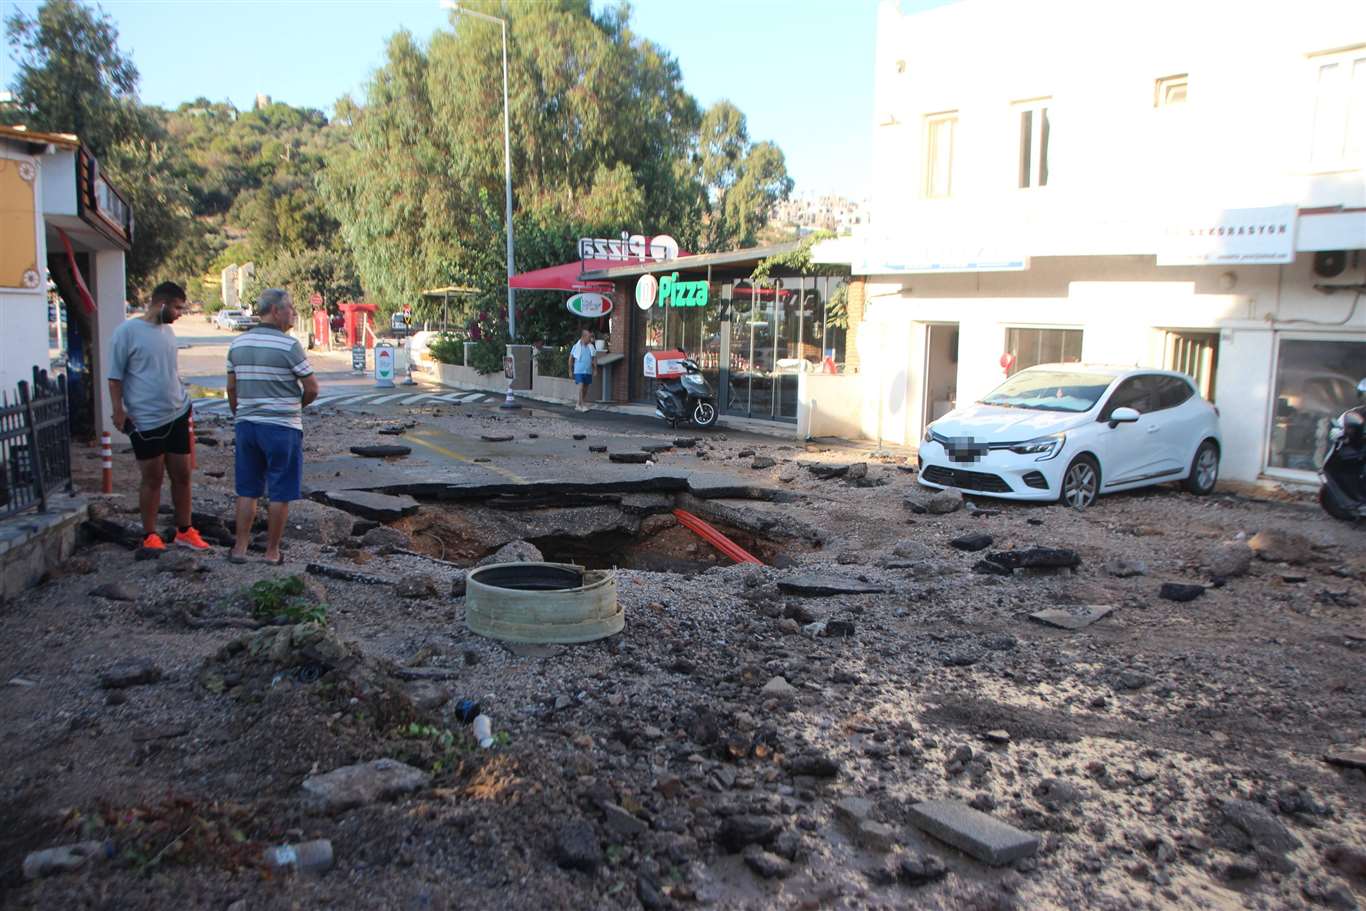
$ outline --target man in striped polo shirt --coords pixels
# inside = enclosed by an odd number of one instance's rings
[[[261,293],[256,309],[261,323],[233,341],[227,354],[228,403],[236,418],[235,486],[238,498],[236,513],[236,540],[228,558],[235,563],[245,563],[258,498],[268,492],[269,498],[266,562],[278,565],[283,562],[280,545],[288,514],[289,502],[300,498],[302,477],[302,408],[318,397],[319,385],[299,341],[287,334],[296,318],[289,292],[274,287]]]

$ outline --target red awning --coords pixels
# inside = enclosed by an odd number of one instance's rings
[[[509,286],[515,289],[549,291],[581,292],[585,291],[602,292],[610,292],[614,290],[612,282],[598,281],[584,281],[579,278],[582,272],[610,268],[623,263],[604,260],[576,260],[568,263],[514,275],[509,280]]]

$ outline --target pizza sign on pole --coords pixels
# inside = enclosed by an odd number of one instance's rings
[[[659,282],[653,275],[645,274],[638,279],[635,290],[635,299],[638,307],[642,310],[648,310],[654,305],[659,289]]]
[[[376,387],[389,388],[394,385],[393,381],[395,362],[395,351],[393,346],[387,343],[381,343],[374,346],[375,370]]]
[[[586,318],[595,318],[603,316],[610,312],[613,306],[611,298],[603,294],[591,293],[581,293],[570,297],[566,303],[568,311],[578,316]]]

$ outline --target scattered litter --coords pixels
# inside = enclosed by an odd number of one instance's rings
[[[264,863],[273,872],[296,872],[302,874],[320,875],[331,869],[334,863],[333,847],[329,839],[319,839],[295,845],[288,844],[269,848],[264,852]]]
[[[23,873],[26,879],[33,880],[59,873],[75,870],[90,862],[113,858],[114,848],[112,841],[84,841],[83,842],[67,846],[55,847],[33,852],[27,855],[22,866]]]
[[[491,719],[485,714],[480,713],[474,720],[472,727],[473,734],[482,749],[487,749],[493,746],[494,742],[491,727]]]

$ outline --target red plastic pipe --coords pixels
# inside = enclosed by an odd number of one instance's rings
[[[672,512],[681,524],[701,537],[723,554],[737,563],[747,563],[763,565],[760,560],[732,541],[710,524],[696,516],[682,509],[676,509]]]

